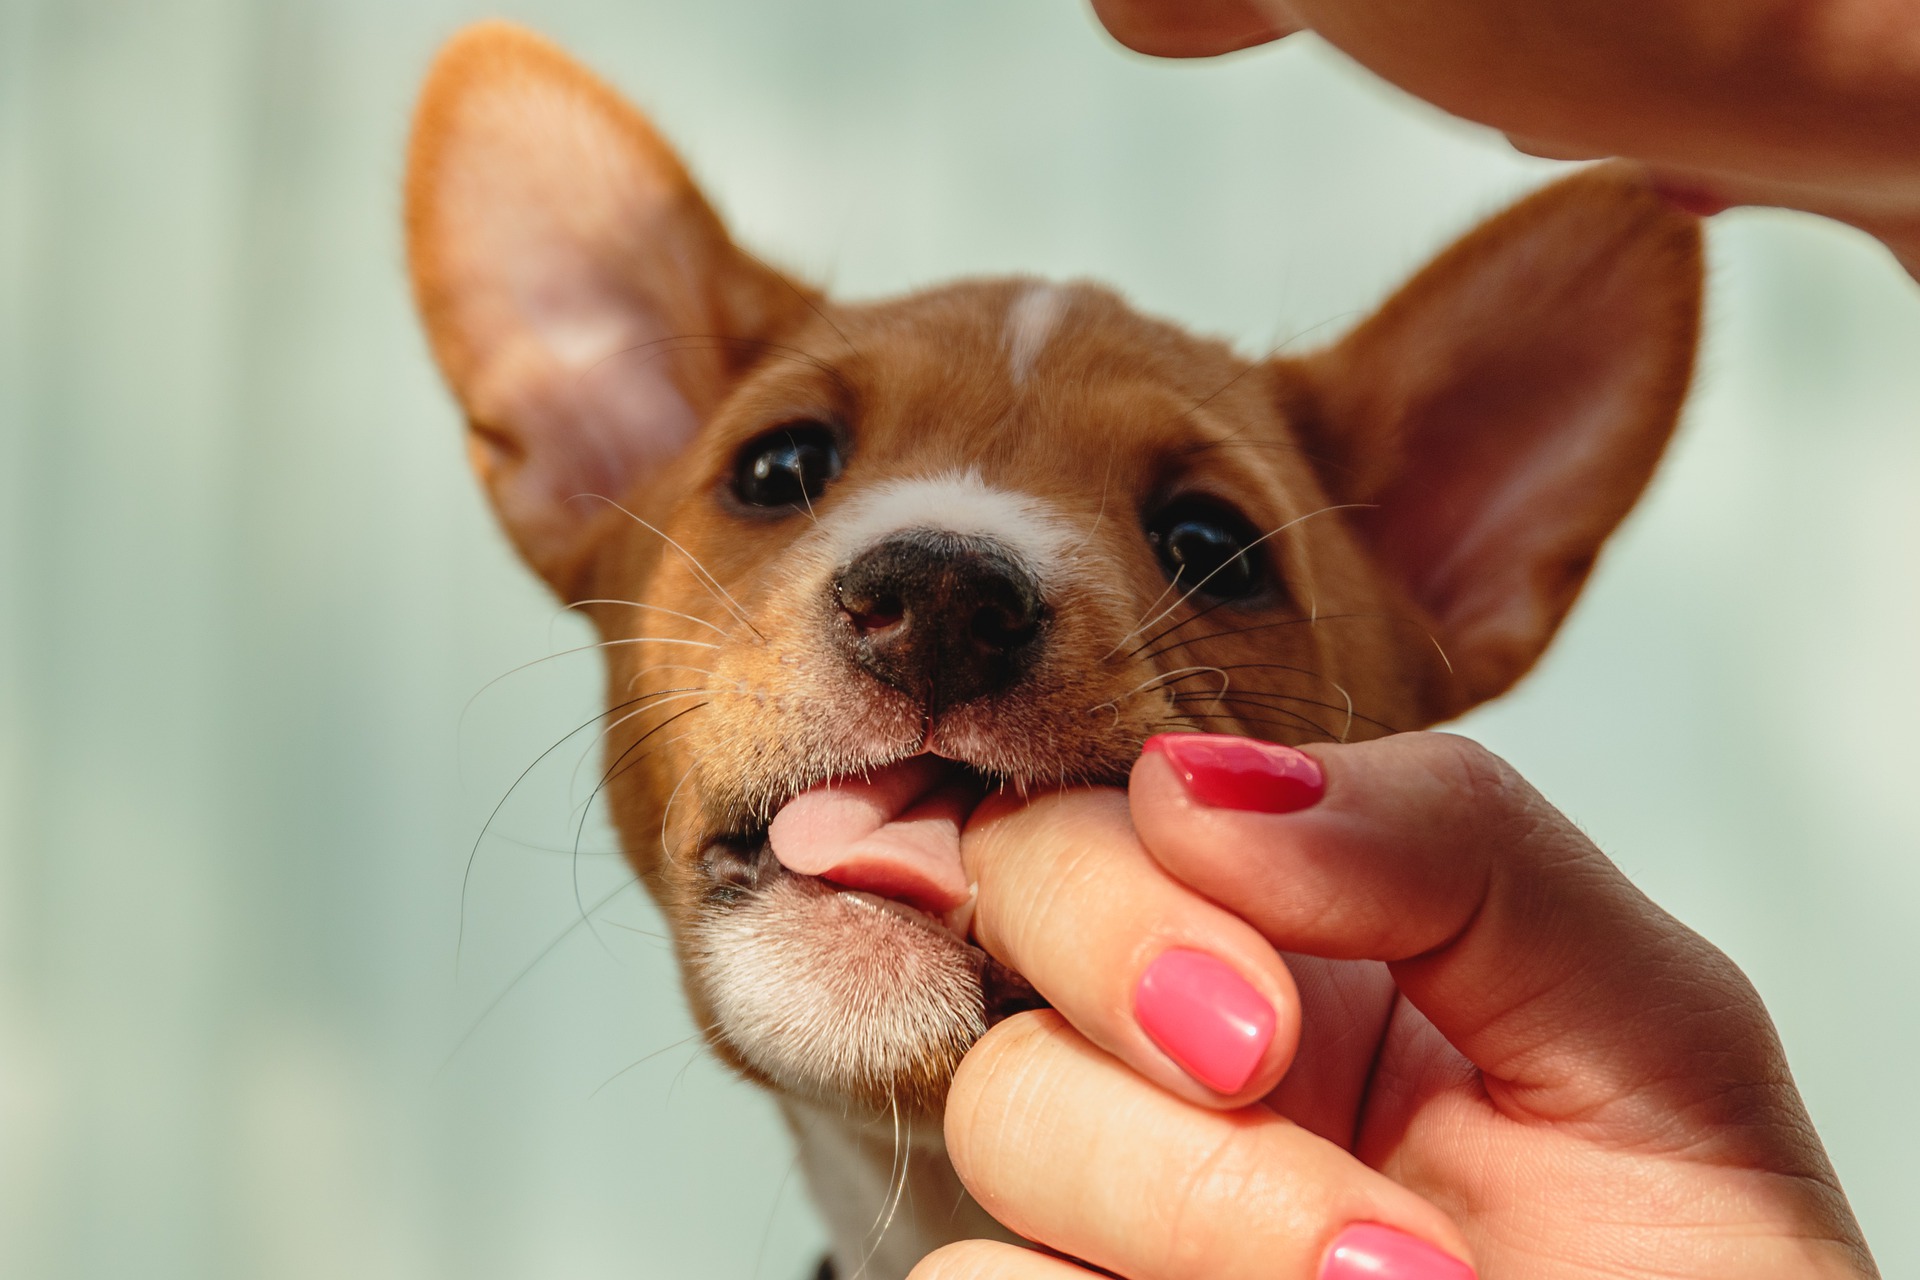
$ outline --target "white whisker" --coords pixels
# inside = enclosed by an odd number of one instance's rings
[[[897,1096],[889,1092],[889,1102],[892,1119],[894,1152],[889,1171],[886,1192],[874,1223],[869,1229],[867,1250],[850,1280],[860,1280],[876,1255],[893,1221],[906,1187],[910,1149],[910,1125],[907,1141],[903,1141]]]
[[[1314,517],[1338,510],[1368,508],[1374,505],[1365,503],[1345,503],[1328,505],[1290,520],[1260,536],[1243,550],[1250,551],[1278,535]],[[1176,601],[1148,622],[1137,628],[1135,634],[1143,632],[1168,617],[1205,585],[1207,581],[1227,567],[1233,561],[1225,561],[1200,579]]]
[[[697,557],[669,535],[612,499],[598,494],[582,494],[577,497],[597,498],[618,510],[639,525],[659,537],[681,555],[695,572],[696,577],[714,598],[723,604],[764,643],[766,638],[754,625],[744,610]]]
[[[1066,552],[1064,558],[1072,559],[1090,543],[1096,535],[1106,510],[1114,460],[1117,455],[1117,449],[1112,449],[1109,453],[1106,472],[1103,481],[1100,501],[1095,518],[1082,541]]]
[[[1216,666],[1194,665],[1175,669],[1149,677],[1131,690],[1109,702],[1097,704],[1089,709],[1089,713],[1104,707],[1114,707],[1117,724],[1120,705],[1141,694],[1189,675],[1211,672],[1219,675],[1222,682],[1220,688],[1215,692],[1213,704],[1216,710],[1230,687],[1231,678],[1226,670]]]
[[[660,844],[663,857],[672,858],[668,840],[668,828],[671,809],[681,789],[690,777],[698,763],[697,760],[690,764],[671,792],[662,812],[660,835]]]
[[[459,724],[461,731],[474,702],[495,685],[513,675],[557,658],[604,648],[637,643],[662,643],[718,649],[722,646],[708,642],[684,640],[667,637],[634,637],[600,641],[559,651],[518,665],[489,680],[471,695],[462,709]]]
[[[1109,660],[1133,639],[1143,633],[1151,623],[1144,619],[1119,639],[1103,660]],[[1169,592],[1175,590],[1178,582],[1179,574],[1177,570],[1161,593],[1147,607],[1147,614],[1151,614],[1166,597]]]
[[[570,777],[568,794],[572,795],[578,781],[580,767],[591,757],[596,749],[621,725],[649,711],[655,710],[669,702],[687,697],[724,692],[702,688],[678,688],[658,691],[652,694],[642,695],[642,699],[653,699],[647,704],[627,713],[605,726],[583,752]],[[665,695],[680,695],[671,698]]]
[[[615,605],[649,610],[681,618],[712,630],[724,638],[730,635],[728,631],[705,619],[683,612],[643,602],[606,598],[595,598],[571,602],[561,607],[567,611],[593,605]]]

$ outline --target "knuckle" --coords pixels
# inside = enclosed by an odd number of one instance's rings
[[[1448,733],[1422,734],[1429,769],[1448,795],[1458,796],[1459,808],[1500,838],[1491,846],[1529,852],[1540,862],[1579,863],[1598,853],[1573,822],[1553,806],[1508,762],[1474,740]]]
[[[1444,787],[1461,795],[1476,807],[1497,809],[1504,812],[1523,810],[1529,806],[1532,789],[1509,763],[1474,740],[1451,733],[1423,733],[1419,745],[1429,770]]]

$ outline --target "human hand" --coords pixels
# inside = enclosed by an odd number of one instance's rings
[[[1876,1273],[1755,991],[1730,960],[1643,897],[1584,836],[1499,760],[1457,736],[1412,734],[1309,752],[1200,734],[1157,739],[1135,767],[1129,792],[1081,791],[982,806],[963,838],[966,862],[980,889],[974,928],[982,946],[1023,973],[1055,1007],[1001,1022],[963,1060],[947,1105],[948,1153],[971,1192],[1014,1232],[1130,1280],[1456,1279],[1469,1258],[1485,1277],[1865,1277]],[[1087,1274],[1073,1261],[971,1241],[931,1254],[912,1280],[1062,1280]]]
[[[1101,22],[1124,44],[1146,53],[1187,58],[1225,53],[1309,27],[1377,74],[1454,114],[1500,129],[1523,150],[1556,158],[1625,157],[1647,163],[1664,186],[1696,211],[1736,204],[1769,204],[1804,209],[1854,224],[1886,241],[1910,271],[1920,275],[1920,0],[1616,0],[1608,5],[1569,0],[1092,0]]]

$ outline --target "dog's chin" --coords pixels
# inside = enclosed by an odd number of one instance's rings
[[[881,1116],[939,1117],[959,1059],[990,1026],[1008,1014],[1044,1004],[1022,979],[941,924],[911,907],[789,873],[762,857],[753,888],[707,904],[690,936],[690,974],[702,989],[716,1021],[709,1032],[775,1087],[811,1101]]]

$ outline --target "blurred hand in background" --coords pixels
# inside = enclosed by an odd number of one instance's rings
[[[1139,52],[1168,57],[1209,57],[1310,29],[1380,76],[1451,113],[1502,130],[1521,151],[1564,160],[1618,156],[1645,162],[1676,200],[1702,213],[1735,204],[1776,205],[1819,213],[1859,227],[1886,242],[1909,271],[1920,275],[1920,0],[1626,0],[1601,6],[1580,0],[1146,0],[1093,0],[1094,11],[1116,39]]]

